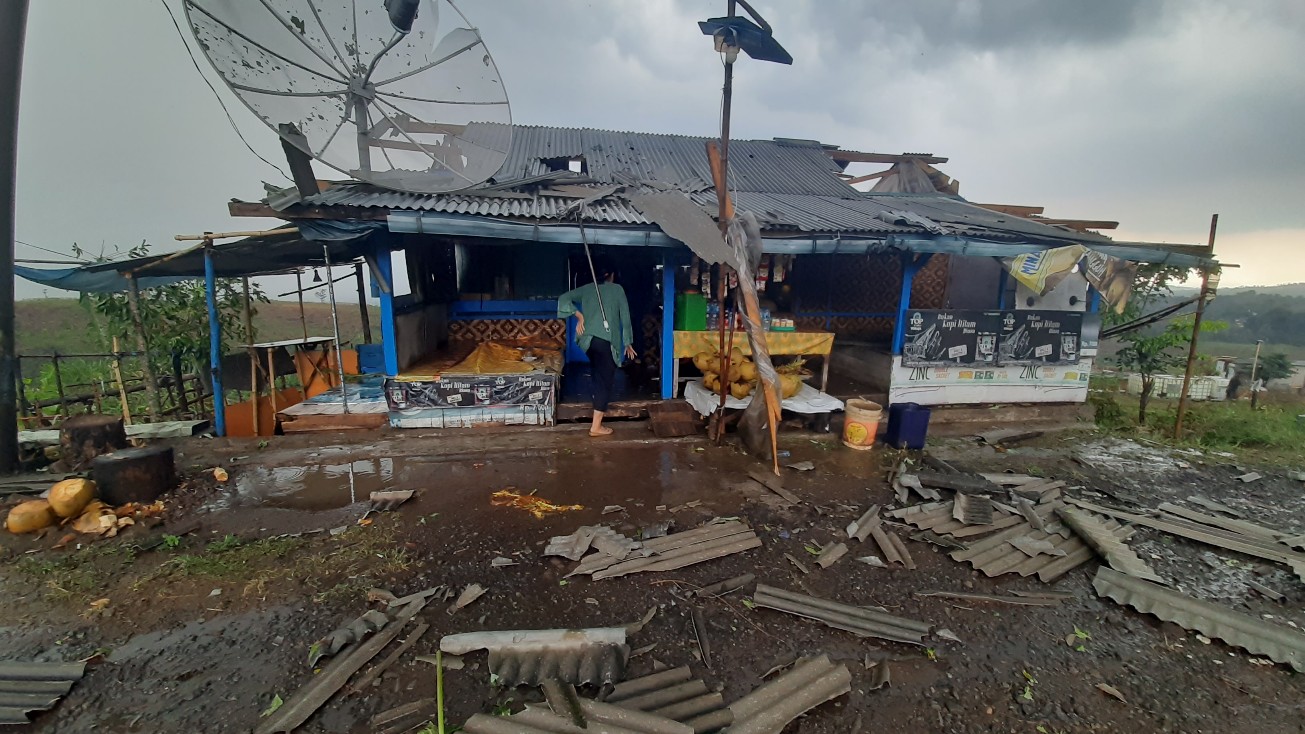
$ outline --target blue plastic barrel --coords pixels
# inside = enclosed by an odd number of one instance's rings
[[[913,402],[890,404],[886,438],[886,442],[893,448],[923,449],[926,441],[931,413],[931,409]]]
[[[384,373],[384,352],[382,344],[359,344],[356,348],[358,353],[359,371],[363,374],[377,374]]]

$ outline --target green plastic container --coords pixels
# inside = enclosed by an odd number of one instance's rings
[[[707,300],[701,293],[682,293],[675,296],[675,304],[674,329],[681,331],[706,331]]]

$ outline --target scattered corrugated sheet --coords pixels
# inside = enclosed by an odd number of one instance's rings
[[[1236,518],[1244,518],[1244,514],[1240,511],[1218,502],[1199,496],[1188,496],[1187,500],[1192,503],[1214,512],[1220,512]]]
[[[601,526],[582,526],[570,535],[551,538],[543,553],[544,556],[560,556],[574,561],[582,558],[593,545],[594,541],[600,537],[611,543],[617,544],[625,552],[616,554],[622,560],[643,547],[641,543],[618,533],[609,527]]]
[[[987,601],[1028,606],[1059,606],[1067,597],[1060,595],[1039,595],[1035,594],[1019,595],[1004,595],[964,592],[954,592],[936,591],[934,592],[916,592],[914,596],[925,597],[934,597],[973,601]]]
[[[953,517],[954,505],[952,501],[923,504],[892,511],[889,516],[899,519],[922,530],[930,530],[938,534],[944,534],[959,538],[969,537],[986,534],[998,530],[1008,528],[1023,522],[1021,517],[1014,515],[1003,515],[994,519],[991,524],[968,526]],[[1040,512],[1051,512],[1043,508]]]
[[[1057,522],[1047,522],[1042,531],[1020,518],[1018,524],[974,543],[967,549],[951,553],[952,560],[966,562],[990,577],[1011,573],[1026,576],[1036,574],[1041,581],[1049,582],[1090,560],[1094,555],[1092,549],[1066,527]],[[1014,546],[1011,541],[1017,538],[1026,538],[1032,541],[1048,541],[1056,551],[1063,551],[1064,555],[1036,555],[1031,557]],[[1131,530],[1112,520],[1104,526],[1117,537],[1123,538],[1131,534]],[[1037,508],[1044,518],[1053,513],[1060,503],[1054,503]]]
[[[982,477],[956,473],[929,472],[921,471],[915,475],[924,486],[973,494],[982,494],[986,495],[998,492],[999,488],[993,483]]]
[[[1251,537],[1272,542],[1278,542],[1288,534],[1247,521],[1230,518],[1214,516],[1194,511],[1172,503],[1165,502],[1160,504],[1157,509],[1161,511],[1184,519],[1219,528]]]
[[[834,665],[826,654],[818,657],[799,660],[790,671],[761,686],[748,695],[730,705],[735,720],[729,729],[730,734],[777,734],[790,722],[816,706],[850,692],[851,675],[845,664]]]
[[[1089,511],[1159,530],[1192,540],[1288,565],[1298,577],[1305,580],[1305,555],[1288,550],[1283,544],[1176,518],[1160,519],[1116,510],[1080,500],[1067,500],[1076,506]]]
[[[759,583],[752,599],[756,606],[776,610],[819,621],[829,626],[851,632],[864,637],[872,637],[919,645],[924,645],[924,638],[932,628],[930,624],[897,616],[882,612],[805,595],[761,584]]]
[[[647,712],[686,724],[699,734],[717,730],[731,724],[733,717],[719,692],[710,690],[703,681],[695,678],[688,665],[621,682],[616,685],[605,699],[607,703],[630,709]]]
[[[1269,623],[1259,618],[1241,614],[1220,606],[1193,598],[1169,589],[1102,566],[1093,581],[1094,588],[1099,595],[1189,629],[1242,648],[1253,654],[1266,656],[1275,662],[1289,665],[1298,672],[1305,672],[1305,634],[1293,629]]]
[[[956,520],[966,525],[992,525],[994,521],[994,510],[992,500],[986,496],[961,493],[957,493],[954,500],[952,517]]]
[[[870,507],[861,517],[848,525],[846,532],[849,538],[854,538],[860,541],[864,542],[871,532],[872,527],[876,526],[882,521],[879,517],[880,505],[876,504]]]
[[[845,543],[829,543],[823,547],[819,555],[816,559],[816,564],[823,568],[828,568],[844,556],[849,551]]]
[[[1121,541],[1108,527],[1106,522],[1089,513],[1066,506],[1057,508],[1057,514],[1073,531],[1106,560],[1109,565],[1116,570],[1136,577],[1162,584],[1165,583],[1135,552]]]
[[[483,648],[489,650],[489,667],[492,674],[505,685],[537,685],[546,680],[555,679],[574,684],[611,684],[621,679],[630,650],[625,643],[626,627],[613,628],[497,631],[465,633],[445,636],[440,643],[442,652],[459,655]]]
[[[83,677],[86,663],[38,663],[0,662],[0,725],[18,725],[30,723],[28,716],[29,712],[49,710],[70,691],[73,685]]]
[[[650,552],[649,556],[622,560],[600,553],[589,554],[569,575],[589,575],[596,580],[621,576],[636,572],[672,570],[761,546],[761,541],[753,530],[742,522],[730,520],[710,523],[698,528],[644,541],[642,549]]]

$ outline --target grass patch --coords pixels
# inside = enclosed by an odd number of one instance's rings
[[[28,556],[20,559],[12,566],[18,575],[41,585],[43,596],[54,601],[81,602],[103,591],[115,575],[130,566],[135,560],[134,548],[126,545],[102,543],[91,545],[54,558]]]
[[[397,539],[399,526],[397,520],[385,519],[365,528],[353,528],[338,536],[328,538],[307,536],[246,541],[230,536],[208,543],[202,552],[177,555],[134,583],[137,590],[160,581],[190,579],[243,584],[243,594],[253,596],[265,596],[271,588],[280,585],[305,587],[314,592],[314,600],[323,603],[353,600],[377,584],[375,580],[407,570],[413,560]]]

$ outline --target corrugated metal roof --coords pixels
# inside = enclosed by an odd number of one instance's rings
[[[1112,568],[1135,577],[1159,583],[1165,583],[1140,557],[1111,531],[1105,521],[1090,513],[1066,506],[1057,508],[1057,513],[1067,525],[1109,563]]]
[[[5,662],[0,664],[0,725],[19,725],[29,723],[28,712],[48,710],[53,707],[72,687],[84,675],[85,663],[35,663]]]
[[[1287,664],[1298,672],[1305,672],[1305,633],[1270,623],[1211,603],[1196,599],[1147,581],[1102,566],[1093,581],[1094,588],[1099,595],[1181,626],[1224,641],[1258,655],[1265,655],[1275,662]]]
[[[720,693],[709,689],[703,681],[694,677],[688,665],[621,682],[616,685],[604,701],[608,703],[661,716],[692,726],[696,732],[710,731],[728,725],[732,719]]]
[[[727,730],[736,734],[773,734],[785,728],[787,724],[813,708],[851,691],[851,676],[846,664],[834,664],[826,654],[816,657],[800,660],[785,674],[761,686],[745,697],[731,704],[730,708],[736,721]]]

